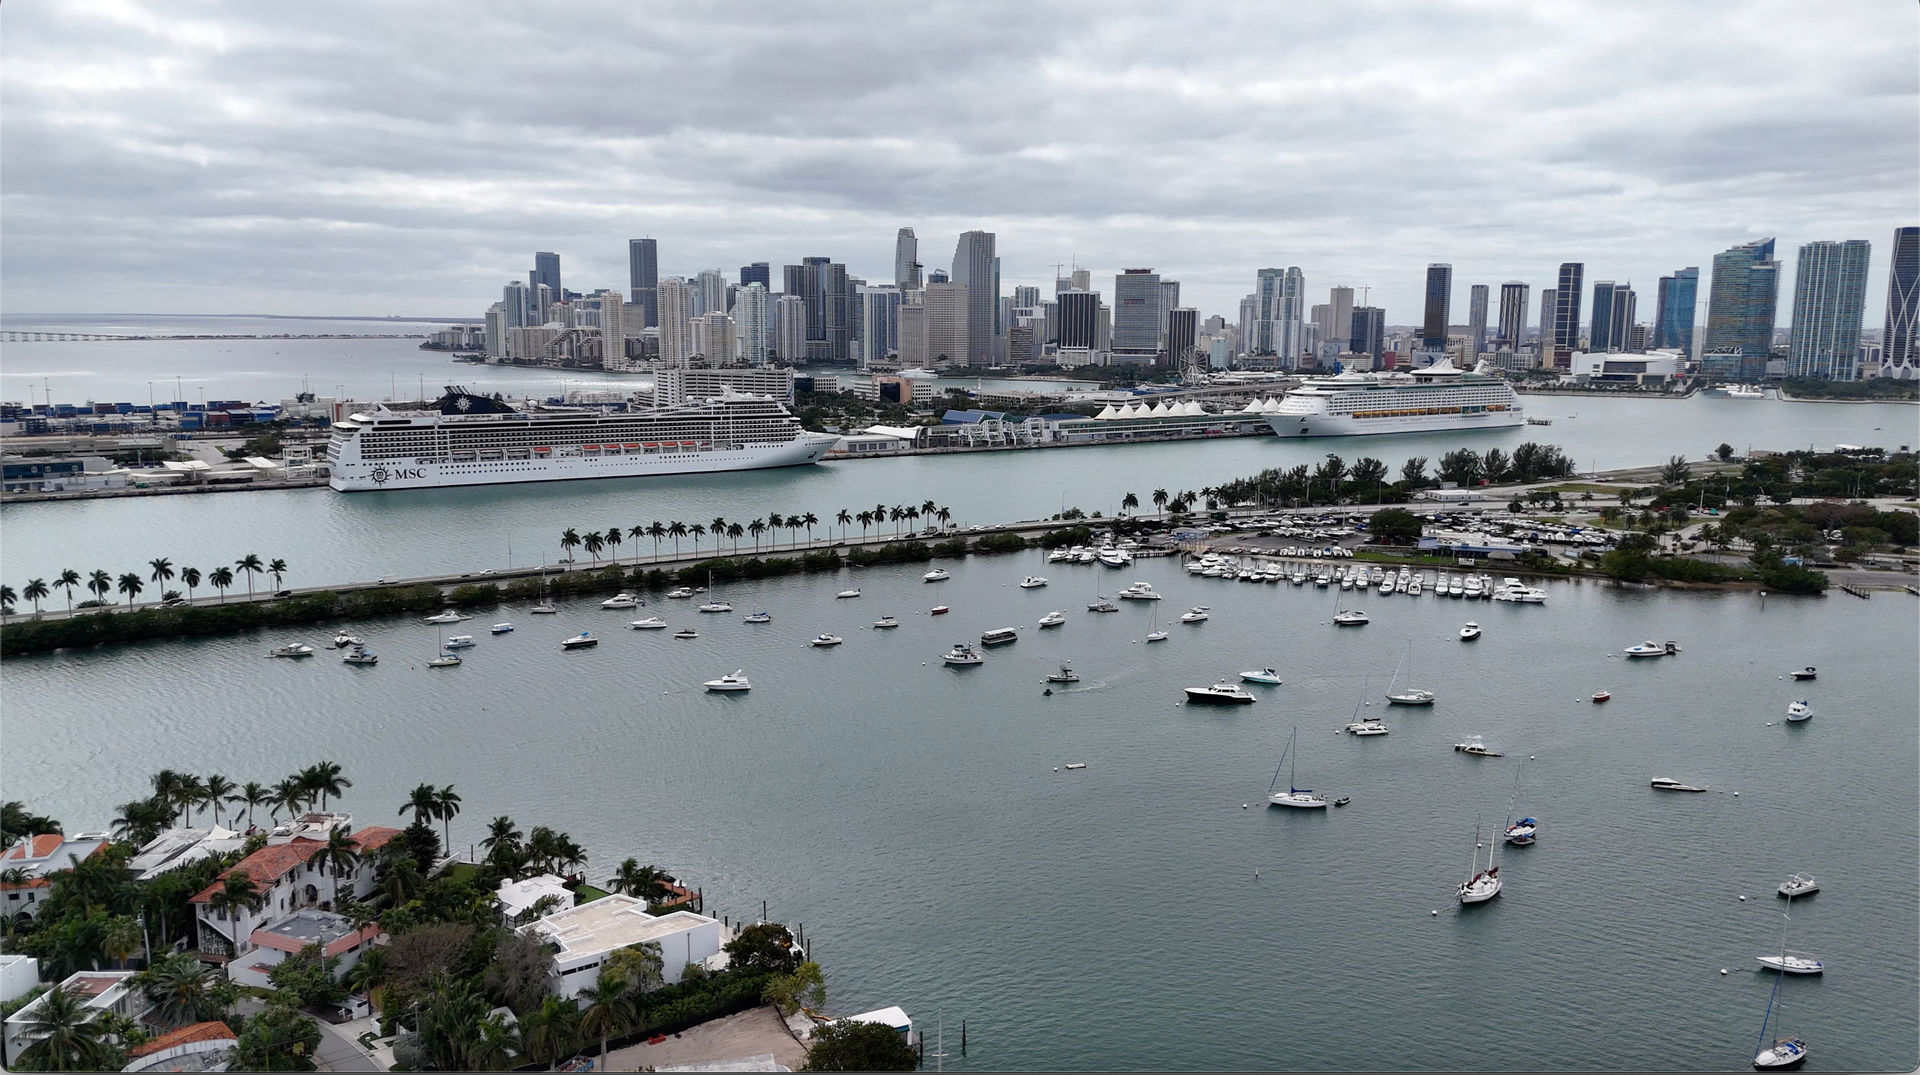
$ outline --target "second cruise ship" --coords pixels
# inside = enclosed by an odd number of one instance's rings
[[[1469,373],[1444,360],[1411,372],[1343,373],[1332,377],[1311,379],[1286,394],[1278,410],[1267,418],[1272,429],[1281,437],[1315,437],[1502,428],[1522,425],[1525,420],[1521,402],[1511,386],[1484,362]]]

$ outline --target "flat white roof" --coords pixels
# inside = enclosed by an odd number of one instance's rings
[[[910,1016],[899,1006],[891,1006],[885,1008],[846,1017],[840,1021],[852,1021],[880,1023],[898,1029],[910,1028],[912,1024]]]
[[[545,917],[526,927],[561,945],[564,958],[604,952],[636,944],[651,942],[717,921],[688,911],[678,911],[656,917],[646,913],[644,901],[626,895],[614,894]]]

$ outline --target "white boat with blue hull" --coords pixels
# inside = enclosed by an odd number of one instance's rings
[[[1286,394],[1278,410],[1266,419],[1277,436],[1292,438],[1508,428],[1525,424],[1523,405],[1514,390],[1489,364],[1482,363],[1470,372],[1459,369],[1445,358],[1431,366],[1406,372],[1342,373],[1332,377],[1311,379]]]

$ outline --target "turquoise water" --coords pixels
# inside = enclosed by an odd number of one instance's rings
[[[1792,944],[1829,962],[1825,978],[1785,982],[1786,1029],[1810,1039],[1820,1069],[1912,1069],[1920,1030],[1920,793],[1915,608],[1910,597],[1787,599],[1552,582],[1545,607],[1369,595],[1369,627],[1334,629],[1330,592],[1197,579],[1162,559],[1125,571],[1053,565],[1030,553],[952,563],[953,581],[924,585],[917,565],[721,587],[735,614],[699,617],[685,601],[620,614],[577,601],[552,618],[501,609],[450,630],[399,620],[361,625],[379,667],[263,659],[295,633],[142,645],[7,661],[0,714],[3,795],[92,829],[164,766],[266,781],[326,756],[356,781],[346,805],[365,822],[389,816],[416,782],[455,783],[466,802],[453,839],[474,842],[494,813],[563,829],[591,850],[594,875],[632,854],[703,886],[717,913],[758,915],[761,899],[816,940],[837,1012],[901,1003],[930,1031],[937,1011],[969,1026],[968,1068],[1737,1069],[1747,1064],[1771,986],[1752,958],[1780,944],[1779,881],[1804,869],[1824,890],[1795,906]],[[1476,834],[1505,822],[1519,769],[1518,811],[1541,818],[1540,843],[1501,851],[1505,894],[1467,910],[1451,901]],[[1149,607],[1092,616],[1086,602],[1138,577],[1162,590],[1161,624],[1190,604],[1210,604],[1213,618],[1148,647]],[[1361,741],[1338,733],[1363,695],[1377,704],[1411,640],[1411,681],[1439,695],[1431,712],[1374,709],[1393,734]],[[1321,814],[1260,807],[1285,741],[1298,728],[1301,783],[1354,801]],[[1286,680],[1248,708],[1188,708],[1179,689],[1272,663]],[[1012,624],[1023,636],[974,670],[942,667],[946,646]],[[436,630],[482,635],[461,669],[427,670]],[[655,612],[702,630],[697,641],[621,629],[624,620]],[[1681,656],[1629,664],[1619,650],[1644,638],[1680,640]],[[755,682],[750,695],[704,695],[697,684],[742,667]],[[1066,659],[1086,682],[1044,698],[1042,675]],[[606,638],[594,651],[561,652],[557,640],[586,627]],[[1652,775],[1707,785],[1705,796],[1651,792]],[[1468,758],[1450,748],[1477,733],[1506,758]],[[1785,727],[1787,703],[1811,699],[1815,719]],[[1032,626],[1053,607],[1069,613],[1056,632]],[[822,630],[848,639],[830,651],[805,645]],[[1454,639],[1467,618],[1486,628],[1477,644]],[[1780,678],[1810,663],[1822,673],[1811,685]],[[758,603],[776,616],[764,627],[739,622]],[[486,637],[492,618],[518,622],[514,635]],[[1035,592],[1014,585],[1028,572],[1054,579]],[[903,620],[897,631],[867,629],[884,612]]]

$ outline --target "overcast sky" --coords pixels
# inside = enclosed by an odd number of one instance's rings
[[[1055,262],[1078,262],[1110,296],[1117,269],[1150,266],[1183,283],[1183,302],[1233,319],[1258,267],[1300,265],[1316,302],[1331,284],[1367,285],[1391,323],[1414,323],[1426,263],[1455,265],[1454,321],[1465,320],[1468,284],[1516,279],[1547,287],[1561,260],[1585,261],[1587,279],[1632,279],[1649,320],[1657,277],[1753,237],[1778,236],[1788,281],[1798,243],[1862,237],[1874,243],[1867,325],[1881,324],[1891,230],[1920,221],[1916,4],[1891,2],[1525,3],[1129,4],[515,3],[13,0],[0,9],[0,276],[5,311],[479,315],[539,249],[559,251],[568,288],[626,287],[625,239],[657,237],[663,276],[744,265],[828,254],[868,280],[890,281],[896,228],[914,226],[928,267],[948,265],[959,230],[996,231],[1005,285],[1050,283]]]

